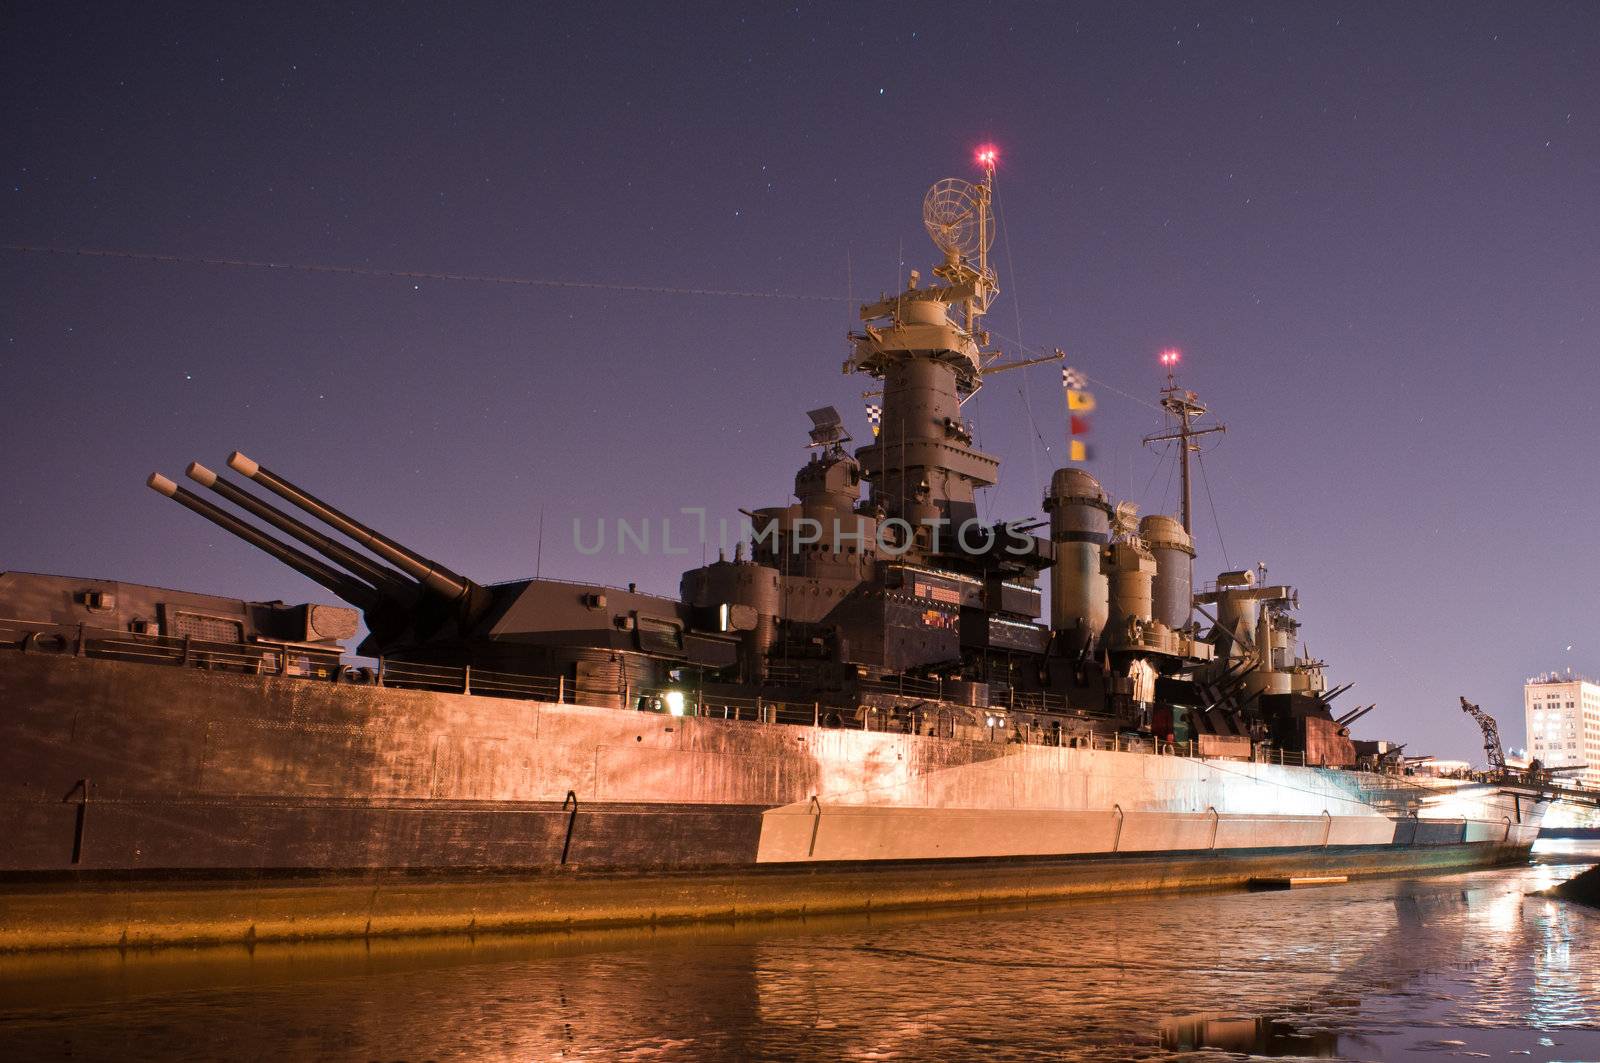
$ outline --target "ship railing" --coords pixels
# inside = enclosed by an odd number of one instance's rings
[[[858,688],[862,693],[877,694],[887,694],[945,700],[945,681],[941,678],[927,678],[908,676],[898,676],[888,679],[862,679],[858,681]]]
[[[366,683],[405,688],[559,701],[561,680],[478,668],[380,660],[375,668],[346,666],[336,649],[281,642],[227,642],[94,628],[87,625],[69,626],[0,618],[0,646],[31,652],[201,668],[207,670],[259,675],[276,675],[353,683]]]
[[[470,667],[469,674],[464,677],[464,684],[470,693],[506,696],[551,701],[559,700],[564,684],[561,680],[515,673],[506,673]]]
[[[381,658],[373,678],[380,686],[546,701],[565,701],[577,703],[586,692],[572,689],[560,678],[505,672],[471,665],[463,666],[438,665]]]
[[[1013,688],[1007,687],[1000,690],[991,690],[990,705],[994,707],[1017,711],[1044,712],[1060,715],[1091,716],[1083,710],[1074,709],[1065,695],[1044,691],[1017,691]]]
[[[697,716],[724,720],[790,724],[808,726],[820,726],[827,718],[830,709],[819,701],[793,701],[769,698],[703,694],[690,691],[686,693],[689,709]]]
[[[336,678],[341,666],[336,651],[284,642],[226,642],[187,637],[163,636],[92,627],[86,624],[65,625],[0,618],[0,646],[36,653],[195,667],[208,670],[250,674],[278,674],[324,679]]]
[[[465,668],[441,666],[391,660],[380,658],[375,678],[378,685],[459,693],[466,693],[469,681]]]
[[[1266,746],[1257,746],[1253,750],[1251,760],[1257,763],[1273,764],[1295,766],[1305,766],[1307,762],[1305,754],[1301,752]]]
[[[1020,691],[1003,682],[977,683],[988,687],[988,698],[981,704],[963,700],[973,689],[975,683],[957,680],[903,676],[887,679],[865,679],[858,681],[858,691],[867,694],[881,694],[920,698],[970,705],[976,708],[1004,709],[1009,711],[1040,712],[1086,717],[1094,714],[1074,709],[1065,695],[1046,691]]]
[[[1065,695],[1044,691],[1019,691],[1003,682],[971,682],[940,677],[897,676],[888,678],[863,678],[856,681],[855,688],[859,694],[910,698],[964,705],[976,709],[996,709],[1025,712],[1040,712],[1083,718],[1110,716],[1074,708]],[[800,667],[777,660],[769,665],[767,679],[776,684],[802,686],[812,677]],[[988,686],[988,698],[981,703],[967,700],[975,686]]]

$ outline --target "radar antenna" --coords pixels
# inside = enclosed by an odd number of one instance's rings
[[[978,152],[977,159],[984,172],[983,181],[976,183],[953,177],[934,182],[925,195],[923,205],[924,225],[931,239],[944,255],[944,261],[932,271],[951,286],[947,291],[965,305],[967,333],[977,335],[977,319],[986,313],[998,291],[996,278],[988,263],[988,253],[993,244],[995,227],[992,207],[994,172],[997,155],[993,148],[985,147]],[[986,336],[980,340],[980,346],[987,342]]]
[[[1125,500],[1116,504],[1111,515],[1112,529],[1118,541],[1126,541],[1138,536],[1138,503]]]
[[[949,257],[977,258],[986,255],[993,242],[993,218],[986,187],[958,178],[945,178],[932,185],[925,196],[923,206],[924,225],[935,245]]]
[[[842,444],[852,441],[852,437],[845,431],[841,417],[832,405],[818,409],[809,411],[807,415],[814,425],[810,431],[810,448],[823,448],[830,458],[835,457],[842,453]]]
[[[1003,368],[992,364],[999,355],[989,348],[990,334],[979,325],[998,293],[998,281],[987,260],[994,241],[993,182],[998,153],[992,146],[984,146],[976,154],[984,177],[977,183],[953,176],[933,183],[923,200],[923,224],[944,259],[931,270],[937,282],[924,286],[919,271],[912,271],[908,287],[859,309],[865,330],[850,335],[855,350],[844,366],[845,372],[864,371],[881,378],[909,351],[925,351],[957,368],[957,391],[964,400],[977,390],[984,372]],[[892,342],[887,338],[891,330],[901,333]]]

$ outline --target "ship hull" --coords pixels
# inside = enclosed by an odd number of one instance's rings
[[[0,887],[0,951],[242,943],[437,934],[562,931],[590,928],[648,928],[705,921],[726,922],[795,919],[842,913],[1014,906],[1117,893],[1237,888],[1304,877],[1372,876],[1479,868],[1525,860],[1527,848],[1520,844],[1468,843],[1417,847],[1383,846],[1083,855],[1056,858],[765,865],[686,871],[555,870],[540,872],[460,869],[404,872],[204,873],[131,878],[113,874],[14,878]]]
[[[1393,780],[1351,772],[1085,748],[1073,749],[653,714],[573,705],[222,673],[50,654],[0,653],[0,813],[10,829],[0,855],[0,942],[9,947],[179,940],[605,924],[1026,900],[1095,892],[1240,885],[1254,878],[1374,874],[1487,865],[1525,858],[1539,827],[1534,808],[1490,793],[1458,793],[1414,819],[1375,808],[1371,796]]]

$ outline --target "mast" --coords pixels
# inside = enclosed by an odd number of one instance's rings
[[[871,504],[910,525],[920,539],[931,539],[926,530],[944,520],[955,528],[977,518],[974,490],[996,483],[1000,460],[975,448],[970,427],[962,415],[962,405],[978,388],[994,353],[982,321],[999,289],[988,255],[994,236],[992,208],[995,151],[985,147],[976,155],[983,179],[976,183],[953,177],[935,183],[923,199],[923,221],[930,237],[942,253],[942,261],[932,269],[931,283],[924,284],[920,271],[912,271],[907,287],[860,308],[861,330],[849,335],[853,353],[843,366],[845,372],[863,372],[882,381],[881,423],[873,441],[856,452],[863,476],[871,484]]]
[[[1167,386],[1162,389],[1161,405],[1174,419],[1177,425],[1174,430],[1145,437],[1142,442],[1147,446],[1158,442],[1176,440],[1180,442],[1179,452],[1181,485],[1181,521],[1184,531],[1193,539],[1190,454],[1199,449],[1192,441],[1203,435],[1226,431],[1226,425],[1212,425],[1196,427],[1194,423],[1208,411],[1193,391],[1180,388],[1175,383],[1174,368],[1180,358],[1180,353],[1173,348],[1162,352],[1160,359],[1162,364],[1167,367]]]

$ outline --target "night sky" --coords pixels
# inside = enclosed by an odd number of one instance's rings
[[[1457,694],[1482,703],[1520,745],[1522,680],[1548,668],[1600,673],[1600,417],[1600,4],[586,5],[9,5],[0,22],[0,243],[324,266],[771,293],[784,298],[692,295],[1,252],[0,567],[111,578],[249,597],[328,600],[327,593],[143,487],[145,474],[242,451],[396,538],[484,582],[542,573],[670,592],[699,556],[581,556],[572,522],[675,517],[685,505],[736,520],[738,508],[785,503],[805,446],[806,410],[832,402],[864,443],[863,378],[841,375],[852,308],[936,260],[919,220],[923,190],[943,176],[975,177],[974,146],[997,143],[1000,298],[988,320],[1006,351],[1059,346],[1098,383],[1092,472],[1147,511],[1175,509],[1176,479],[1138,439],[1158,427],[1159,350],[1183,349],[1182,376],[1226,422],[1197,487],[1199,574],[1266,561],[1270,580],[1298,586],[1309,649],[1355,688],[1339,704],[1379,703],[1360,730],[1446,756],[1482,756]],[[981,505],[994,518],[1036,515],[1049,470],[1064,463],[1061,375],[1047,365],[994,377],[968,406],[980,446],[1004,458],[1003,481]]]

